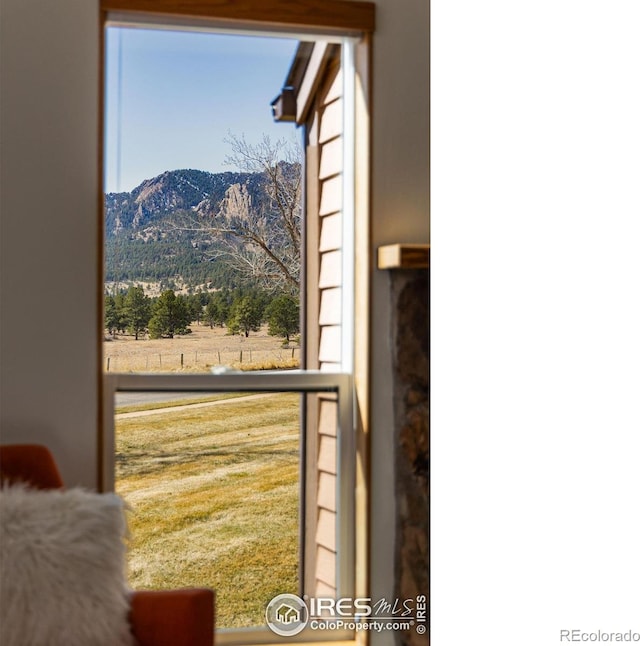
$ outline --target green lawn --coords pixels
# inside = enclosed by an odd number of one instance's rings
[[[256,399],[237,399],[199,409],[181,409],[116,420],[116,488],[130,506],[130,583],[135,589],[205,586],[215,588],[217,597],[216,624],[218,628],[264,625],[264,608],[275,594],[298,591],[299,438],[299,394],[279,393]]]

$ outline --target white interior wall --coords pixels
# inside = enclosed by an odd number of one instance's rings
[[[429,114],[428,110],[429,74],[429,0],[377,0],[377,25],[373,47],[372,222],[372,243],[374,250],[380,245],[398,242],[429,243]],[[372,599],[393,598],[394,540],[392,520],[395,516],[394,486],[393,407],[391,387],[390,279],[388,271],[374,270],[372,289],[372,419],[371,578]],[[371,636],[371,642],[376,646],[395,643],[393,633],[385,631]]]
[[[96,484],[96,423],[98,406],[96,340],[96,217],[98,138],[98,2],[94,0],[1,0],[1,158],[0,179],[1,257],[0,368],[1,373],[0,428],[2,442],[44,441],[59,455],[64,480],[91,486]],[[428,242],[428,226],[428,0],[377,0],[377,29],[374,42],[373,89],[373,248],[391,242]],[[393,590],[393,490],[392,403],[390,387],[389,283],[387,273],[375,271],[373,284],[372,503],[372,596],[390,598]],[[381,645],[393,637],[383,634],[374,640]]]
[[[72,0],[2,0],[0,19],[1,102],[0,213],[1,224],[0,251],[1,308],[0,317],[0,431],[2,443],[44,441],[56,452],[66,483],[96,484],[97,361],[96,356],[97,221],[96,217],[98,146],[98,7],[96,2]]]

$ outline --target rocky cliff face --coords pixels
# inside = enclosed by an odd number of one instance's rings
[[[260,226],[265,226],[272,243],[283,230],[279,207],[280,193],[274,194],[266,172],[235,172],[213,173],[190,169],[167,171],[143,182],[130,192],[105,194],[105,281],[118,284],[131,284],[137,281],[169,284],[174,280],[194,288],[204,285],[215,287],[239,285],[246,277],[238,268],[217,260],[225,249],[225,240],[216,234],[226,216],[220,212],[228,209],[229,201],[226,196],[236,194],[240,188],[249,206],[250,220]],[[279,177],[286,179],[289,175],[294,178],[300,176],[300,164],[278,162]]]
[[[259,179],[250,173],[236,173],[228,172],[215,174],[197,170],[175,170],[165,172],[156,177],[146,180],[130,192],[110,193],[105,196],[105,224],[107,237],[117,236],[124,232],[134,232],[147,227],[163,217],[181,211],[194,211],[204,214],[215,212],[230,185],[247,183],[253,188],[259,184]]]

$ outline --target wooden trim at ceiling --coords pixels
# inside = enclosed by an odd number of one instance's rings
[[[371,2],[357,2],[349,0],[156,0],[100,0],[100,10],[109,13],[154,16],[170,16],[176,18],[205,19],[214,21],[238,23],[264,27],[315,28],[319,30],[334,30],[341,33],[356,32],[373,32],[375,27],[375,5]]]

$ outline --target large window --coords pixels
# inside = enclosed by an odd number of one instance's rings
[[[103,479],[105,488],[117,488],[141,511],[141,548],[131,566],[140,587],[176,587],[176,572],[195,572],[189,584],[216,587],[220,638],[236,642],[280,639],[264,627],[264,610],[273,595],[287,593],[332,599],[366,595],[365,542],[366,486],[368,217],[365,43],[349,23],[339,34],[334,26],[322,35],[279,34],[277,46],[290,47],[289,63],[278,70],[279,82],[264,98],[280,128],[295,127],[299,154],[286,146],[268,146],[275,138],[250,139],[245,130],[227,134],[232,157],[246,160],[257,151],[269,159],[266,170],[233,168],[227,185],[218,187],[206,171],[165,175],[161,184],[171,186],[170,198],[146,177],[135,194],[121,185],[107,191],[105,242],[105,297]],[[126,65],[121,49],[107,74],[107,160],[121,183],[125,166],[121,153],[125,136],[122,95]],[[194,203],[184,202],[180,221],[164,222],[165,229],[144,222],[147,200],[170,204],[186,193]],[[240,34],[200,21],[197,37],[223,33],[228,42],[275,36],[254,30]],[[115,14],[105,2],[107,24],[142,31],[139,16]],[[306,630],[300,638],[347,638],[349,633]],[[257,204],[262,211],[258,229],[247,226],[248,209]],[[299,226],[299,265],[291,251],[292,225]],[[121,45],[122,32],[109,31],[106,48]],[[155,270],[158,284],[142,280],[141,267]],[[154,561],[167,577],[159,582],[148,571]],[[251,310],[262,298],[263,318],[251,320]],[[223,329],[229,347],[214,346],[212,340]],[[249,603],[241,602],[243,586],[257,593]],[[208,260],[210,268],[187,262],[195,255]],[[204,559],[213,573],[208,581],[197,559]],[[131,348],[126,359],[113,349],[126,343]],[[219,87],[219,94],[232,102],[233,89]],[[254,279],[249,285],[237,271],[243,266]],[[281,175],[269,189],[269,167]],[[264,348],[269,337],[279,339],[277,348]],[[159,21],[165,30],[173,20],[167,15]],[[161,267],[176,260],[174,274]],[[181,35],[190,34],[180,16]],[[299,212],[287,207],[299,199]],[[209,335],[203,346],[193,342]],[[145,129],[144,114],[136,126]],[[297,182],[299,197],[290,195]],[[141,16],[147,31],[150,17]],[[116,130],[108,119],[115,114]]]

